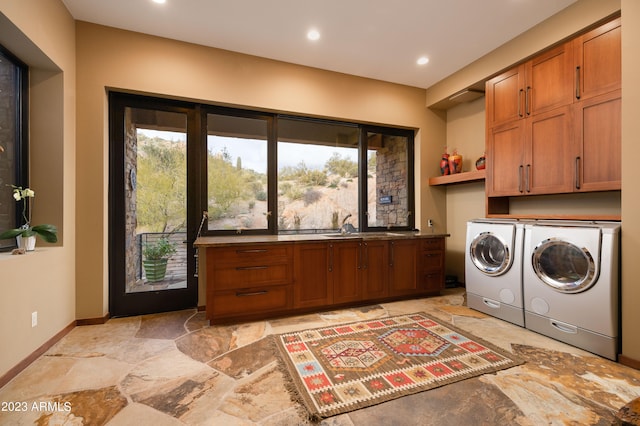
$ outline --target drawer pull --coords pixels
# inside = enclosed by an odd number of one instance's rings
[[[249,249],[245,250],[236,250],[236,253],[239,254],[261,253],[265,253],[269,250],[265,249]]]
[[[268,293],[268,291],[266,290],[261,290],[263,291],[247,292],[236,292],[236,296],[238,297],[242,297],[255,296],[264,295]]]
[[[235,269],[239,271],[246,270],[261,270],[266,269],[269,267],[267,266],[248,266],[246,267],[236,267]]]

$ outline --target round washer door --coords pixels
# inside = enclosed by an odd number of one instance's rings
[[[532,266],[537,276],[547,285],[558,292],[567,293],[578,293],[586,290],[594,284],[597,278],[596,273],[596,265],[592,256],[588,249],[579,247],[569,242],[553,238],[542,241],[535,249],[532,256]]]
[[[492,276],[498,276],[503,274],[508,271],[512,261],[512,256],[508,244],[498,236],[490,232],[482,232],[473,239],[470,245],[469,252],[471,260],[478,270],[487,275]]]

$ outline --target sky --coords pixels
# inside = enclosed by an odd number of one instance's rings
[[[338,153],[342,158],[348,158],[357,163],[357,149],[352,148],[330,147],[318,145],[279,142],[278,159],[278,168],[287,167],[296,167],[302,160],[309,169],[323,169],[326,162],[334,153]],[[208,136],[208,151],[215,153],[221,152],[224,147],[231,158],[232,164],[236,165],[237,157],[241,157],[242,169],[250,169],[260,173],[266,173],[267,162],[266,155],[266,142],[262,140],[254,140],[228,137]],[[152,138],[156,137],[171,141],[185,142],[187,134],[181,133],[139,129],[140,132]]]

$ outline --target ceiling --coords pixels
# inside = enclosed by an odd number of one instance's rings
[[[273,0],[166,0],[166,4],[157,4],[150,0],[62,0],[75,19],[138,32],[344,73],[423,88],[427,88],[578,0]],[[306,34],[313,27],[322,35],[315,43],[307,39]],[[429,57],[429,63],[421,66],[415,62],[421,56]]]

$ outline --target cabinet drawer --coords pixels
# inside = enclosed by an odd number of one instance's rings
[[[444,250],[444,239],[442,238],[428,238],[422,240],[422,248],[424,251],[439,250]]]
[[[262,263],[255,261],[250,264],[246,264],[238,266],[228,265],[215,267],[213,271],[212,280],[214,291],[230,289],[239,289],[264,285],[275,284],[287,284],[292,283],[292,265],[288,263],[275,264],[267,262]]]
[[[440,251],[433,252],[425,252],[422,257],[422,266],[424,271],[439,271],[443,268],[444,264],[444,253]]]
[[[247,289],[231,291],[215,292],[207,301],[207,312],[211,307],[212,317],[238,316],[257,313],[290,309],[292,304],[292,286],[275,286],[270,287]]]
[[[444,274],[441,272],[432,272],[430,273],[424,273],[422,277],[422,288],[427,291],[441,291],[444,287]]]
[[[292,247],[289,245],[247,245],[244,246],[212,248],[212,260],[217,265],[225,264],[238,265],[244,265],[250,263],[279,262],[290,262],[292,259]]]

